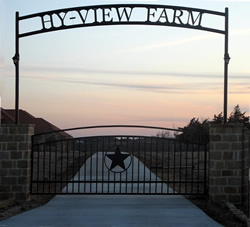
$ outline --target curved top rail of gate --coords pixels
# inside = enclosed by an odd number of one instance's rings
[[[155,137],[159,138],[174,139],[180,140],[188,142],[199,143],[203,143],[207,144],[209,139],[208,140],[208,135],[201,133],[193,131],[186,131],[181,129],[177,129],[161,127],[153,126],[131,125],[101,125],[97,126],[87,126],[71,128],[57,130],[51,131],[35,134],[32,137],[32,141],[33,145],[38,144],[52,143],[58,141],[72,140],[76,140],[82,138],[102,137],[127,138],[132,137],[145,138],[149,137],[151,138]],[[124,131],[119,130],[122,128],[129,128],[133,131]],[[109,130],[115,128],[119,128],[118,133],[114,131]],[[92,129],[97,130],[97,131],[93,133]],[[144,131],[135,131],[141,129]],[[82,134],[81,130],[84,130]],[[150,131],[154,129],[156,131]],[[100,130],[104,129],[105,131]]]
[[[56,133],[68,132],[73,131],[81,130],[94,129],[111,128],[135,128],[148,129],[163,130],[177,132],[181,132],[181,130],[177,129],[168,128],[162,127],[150,126],[132,125],[101,125],[97,126],[87,126],[71,128],[57,130],[53,131],[50,131],[42,133],[35,134],[34,137]]]
[[[228,15],[228,8],[225,9],[225,12],[220,12],[202,9],[186,7],[165,5],[137,4],[113,4],[111,5],[98,5],[69,8],[43,12],[33,14],[19,17],[19,13],[17,11],[16,18],[17,22],[27,20],[39,21],[40,27],[38,26],[32,30],[21,33],[18,32],[18,37],[20,38],[37,34],[61,30],[74,28],[95,26],[114,25],[151,25],[166,26],[187,28],[201,30],[223,34],[226,34],[226,28],[225,30],[209,27],[202,23],[205,14],[225,17],[226,22]]]

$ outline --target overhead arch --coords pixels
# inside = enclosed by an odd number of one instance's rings
[[[39,19],[38,26],[29,31],[17,34],[20,38],[32,35],[60,30],[94,26],[121,25],[152,25],[163,26],[180,27],[201,30],[223,34],[225,34],[225,30],[211,27],[203,24],[204,18],[206,14],[218,17],[226,17],[226,12],[219,12],[208,10],[194,8],[174,6],[164,5],[121,4],[114,4],[112,5],[101,5],[77,7],[44,12],[18,17],[18,22]]]
[[[114,4],[110,5],[102,5],[86,6],[62,9],[37,13],[24,16],[19,16],[19,12],[16,12],[16,52],[13,58],[16,71],[16,87],[15,106],[16,114],[15,121],[17,125],[19,122],[19,44],[19,39],[25,37],[44,33],[76,28],[97,26],[120,25],[149,25],[175,27],[199,30],[221,34],[225,36],[224,70],[224,123],[226,123],[227,117],[227,113],[228,77],[228,65],[230,58],[228,52],[228,8],[225,9],[225,12],[220,12],[203,9],[177,6],[144,4]],[[224,18],[224,24],[223,28],[209,26],[206,20],[206,15],[213,16],[215,19]],[[24,31],[20,31],[20,22],[33,23],[32,28]]]

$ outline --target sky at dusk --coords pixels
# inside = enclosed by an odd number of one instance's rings
[[[100,26],[65,30],[41,34],[20,39],[20,108],[29,112],[34,116],[43,118],[62,128],[92,125],[121,124],[150,125],[164,127],[177,128],[186,125],[192,117],[210,118],[223,111],[224,49],[224,35],[220,34],[196,30],[163,26],[127,25],[117,25],[115,26]],[[250,1],[230,0],[198,0],[194,1],[174,0],[155,0],[133,1],[111,0],[101,1],[93,0],[89,1],[73,0],[39,0],[35,1],[27,0],[1,0],[0,5],[0,92],[2,108],[15,109],[15,87],[14,66],[12,61],[15,51],[15,12],[19,10],[20,16],[51,10],[73,7],[90,5],[131,3],[172,5],[199,8],[223,12],[229,7],[229,52],[231,59],[229,66],[229,82],[228,113],[230,113],[235,105],[239,104],[242,110],[249,114],[250,104],[250,12]],[[208,17],[205,23],[223,28],[223,21],[216,20]]]

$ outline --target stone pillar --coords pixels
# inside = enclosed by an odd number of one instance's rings
[[[31,137],[34,133],[34,125],[23,125],[25,124],[18,125],[2,124],[0,127],[0,185],[0,200],[11,200],[22,201],[29,200],[30,194],[30,186],[31,164]]]
[[[249,163],[248,165],[249,142],[249,130],[244,129],[243,124],[229,124],[225,125],[217,124],[212,124],[210,127],[210,152],[209,175],[209,196],[212,201],[218,203],[226,202],[230,202],[234,204],[243,205],[247,206],[248,176],[248,171]]]
[[[250,209],[249,198],[250,200],[249,195],[249,172],[250,162],[249,164],[250,158],[250,129],[245,128],[243,129],[242,138],[242,150],[243,154],[242,159],[242,163],[243,167],[242,172],[242,201],[244,201],[244,203],[245,209],[249,211],[250,212],[249,207]]]

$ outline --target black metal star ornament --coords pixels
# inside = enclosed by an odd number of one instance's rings
[[[112,162],[112,163],[110,167],[111,170],[115,168],[116,166],[120,166],[124,171],[126,168],[124,162],[124,160],[128,158],[131,155],[129,154],[122,154],[120,150],[120,148],[118,145],[114,154],[106,154],[106,155]]]

